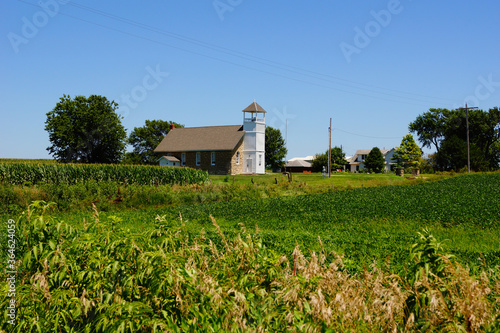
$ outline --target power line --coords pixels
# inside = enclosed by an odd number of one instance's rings
[[[336,128],[332,128],[335,130],[346,133],[352,135],[362,137],[377,139],[399,139],[402,137],[383,137],[371,136],[354,133],[340,129]]]
[[[331,75],[330,74],[320,73],[294,66],[284,64],[271,60],[247,54],[239,51],[209,43],[185,36],[164,30],[112,14],[73,2],[70,2],[69,5],[129,24],[137,27],[171,37],[180,40],[201,46],[213,50],[269,66],[290,71],[297,74],[305,75],[329,82],[336,83],[330,79],[332,79],[357,85],[362,87],[349,86],[350,87],[386,95],[394,96],[394,95],[378,91],[374,91],[370,89],[364,88],[362,86],[396,92],[400,94],[411,95],[421,97],[428,99],[436,99],[451,102],[451,99],[439,97],[422,95],[403,91],[366,84],[348,80]],[[322,78],[322,77],[327,77],[331,80]],[[404,98],[415,99],[410,97],[406,97]],[[300,72],[305,72],[305,74]]]
[[[243,64],[198,52],[143,36],[125,31],[61,12],[58,14],[74,19],[133,37],[151,42],[207,58],[240,67],[283,78],[313,85],[345,93],[363,96],[380,100],[418,105],[428,105],[423,103],[428,103],[428,100],[405,96],[400,96],[393,94],[374,90],[362,87],[364,86],[383,90],[392,91],[402,94],[418,96],[425,98],[447,100],[443,98],[427,96],[385,88],[347,80],[333,76],[279,63],[274,61],[250,55],[223,47],[211,44],[188,37],[163,30],[138,22],[73,2],[67,3],[77,8],[87,11],[143,29],[203,47],[235,57],[293,73],[313,78],[330,83],[338,84],[334,80],[346,82],[348,87],[356,89],[360,89],[370,93],[389,96],[393,98],[407,100],[405,101],[385,98],[364,93],[346,90],[281,74],[249,66]],[[22,0],[17,1],[33,6],[38,7],[38,5]],[[408,102],[408,100],[419,102],[419,104]]]

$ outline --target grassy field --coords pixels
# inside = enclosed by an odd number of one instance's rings
[[[108,211],[131,210],[188,205],[204,203],[299,195],[340,191],[348,189],[390,185],[410,185],[442,179],[452,175],[429,175],[415,179],[409,179],[398,177],[392,174],[373,175],[363,174],[343,174],[335,174],[329,179],[323,179],[321,174],[294,174],[291,183],[287,177],[280,174],[253,176],[242,175],[234,176],[212,176],[203,184],[196,184],[188,186],[170,185],[160,185],[153,181],[155,186],[137,184],[132,182],[129,176],[127,182],[102,179],[88,179],[72,185],[73,180],[61,186],[60,181],[34,182],[22,176],[15,177],[11,174],[10,178],[27,180],[12,184],[6,181],[0,183],[0,210],[9,214],[16,214],[25,209],[30,202],[37,200],[43,200],[49,202],[56,202],[59,212],[88,212],[92,210],[93,203],[99,211]],[[55,176],[49,176],[44,168],[40,168],[38,173],[47,178]],[[70,173],[59,173],[63,180],[68,178]],[[122,176],[118,175],[119,179],[126,179]],[[116,170],[127,169],[123,167]],[[65,169],[64,164],[61,169]]]
[[[309,185],[331,187],[347,188],[352,187],[391,185],[395,185],[416,183],[407,178],[399,177],[392,173],[382,174],[370,174],[358,173],[334,172],[330,178],[326,177],[324,179],[321,173],[292,173],[292,182],[300,184],[305,183]],[[273,184],[277,182],[289,180],[288,176],[278,173],[273,174],[259,175],[237,175],[233,176],[211,175],[210,180],[215,184]],[[428,174],[418,178],[416,181],[436,180],[451,176],[454,174]]]
[[[362,175],[348,181],[359,186],[348,190],[297,196],[289,195],[270,198],[261,197],[266,193],[257,194],[257,199],[252,199],[252,190],[248,198],[218,202],[201,203],[153,209],[100,212],[101,219],[111,218],[120,220],[116,227],[126,229],[133,233],[147,231],[151,226],[150,221],[161,215],[170,221],[178,221],[180,215],[193,236],[203,230],[216,241],[219,237],[211,222],[210,216],[214,217],[225,234],[233,236],[240,232],[242,223],[250,231],[258,230],[264,244],[281,253],[291,255],[297,241],[305,252],[319,250],[322,245],[328,251],[344,254],[346,266],[357,271],[376,260],[381,265],[387,265],[396,271],[404,269],[401,264],[408,253],[408,247],[415,239],[417,231],[427,228],[438,238],[444,240],[447,247],[464,264],[468,264],[474,269],[500,265],[500,174],[468,175],[408,186],[363,186]],[[79,227],[83,220],[89,221],[93,218],[91,212],[60,214],[59,218]],[[373,181],[380,182],[393,181],[393,176],[373,177]],[[295,185],[288,189],[292,194],[295,190]]]
[[[42,203],[31,205],[29,212],[6,224],[17,228],[15,233],[18,276],[16,280],[17,324],[13,331],[103,332],[270,331],[324,332],[439,331],[496,332],[500,331],[500,173],[466,175],[409,185],[365,186],[362,179],[359,187],[313,194],[295,195],[250,198],[148,209],[60,213],[56,214]],[[2,329],[11,331],[7,308],[10,301],[6,279],[2,279],[0,301],[3,314]],[[256,178],[248,184],[211,184],[208,189],[250,188],[264,191],[274,184],[258,184]],[[12,234],[5,231],[2,235],[2,257],[10,254],[5,236]],[[287,190],[315,186],[298,181]],[[376,181],[392,181],[380,176]]]
[[[439,174],[410,179],[392,175],[336,173],[324,180],[321,174],[293,174],[292,180],[281,174],[262,175],[212,176],[203,184],[153,186],[92,179],[62,186],[57,182],[0,184],[0,204],[5,228],[16,226],[16,232],[2,228],[0,254],[4,259],[15,254],[18,273],[16,278],[17,332],[54,330],[62,332],[249,331],[371,332],[376,331],[481,331],[496,332],[500,329],[500,177],[499,172],[486,174]],[[2,277],[0,304],[3,314],[1,329],[11,331],[7,309],[10,301],[6,279]],[[29,212],[25,209],[32,200],[55,201],[57,205],[32,204]],[[15,252],[7,246],[12,238],[16,241]]]

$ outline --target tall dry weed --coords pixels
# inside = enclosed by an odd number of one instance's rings
[[[64,226],[53,227],[52,220],[35,216],[36,204],[28,215],[33,232],[27,233],[35,260],[25,260],[23,272],[31,272],[28,279],[19,279],[19,287],[31,291],[18,295],[25,311],[44,307],[44,311],[24,312],[25,326],[19,326],[18,331],[34,331],[32,323],[51,323],[56,331],[67,331],[57,316],[64,314],[67,322],[83,331],[115,331],[127,322],[127,331],[164,331],[319,332],[432,332],[436,331],[495,332],[500,328],[500,285],[498,269],[473,274],[442,253],[441,245],[429,234],[421,234],[420,243],[412,246],[408,274],[395,275],[374,264],[353,275],[345,266],[341,256],[333,254],[333,261],[327,261],[327,254],[321,245],[322,251],[304,254],[297,244],[290,258],[265,247],[258,236],[249,234],[243,226],[235,237],[226,236],[212,217],[212,221],[221,239],[218,246],[203,233],[193,239],[184,226],[171,225],[164,217],[157,216],[157,229],[134,238],[108,230],[113,221],[100,220],[95,213],[93,228],[83,237],[75,232],[48,233]],[[60,261],[51,263],[60,247],[65,250],[64,266]],[[71,305],[59,296],[63,293],[72,300]],[[66,308],[77,305],[80,310],[71,312]],[[67,266],[63,282],[58,278]],[[44,253],[34,252],[44,246]],[[53,238],[41,238],[42,233]],[[8,304],[4,296],[1,304]]]

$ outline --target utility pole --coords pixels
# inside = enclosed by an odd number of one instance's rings
[[[288,144],[287,138],[288,126],[288,120],[286,117],[285,122],[286,120],[285,135],[285,148],[287,148]],[[288,151],[287,149],[287,154],[285,156],[285,164],[287,160],[286,158],[287,158]]]
[[[332,122],[332,118],[330,118],[329,135],[329,141],[328,158],[328,176],[330,179],[331,175],[331,140]]]
[[[465,108],[460,108],[457,110],[466,110],[466,128],[467,146],[467,165],[468,173],[470,173],[470,152],[469,133],[469,129],[468,114],[468,110],[471,109],[476,109],[479,107],[468,107],[466,102],[466,104]]]

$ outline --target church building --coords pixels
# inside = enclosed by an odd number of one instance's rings
[[[243,125],[216,126],[177,128],[172,128],[153,152],[160,156],[159,164],[163,166],[182,166],[205,170],[212,174],[265,174],[265,111],[258,103],[254,102],[243,110]]]

